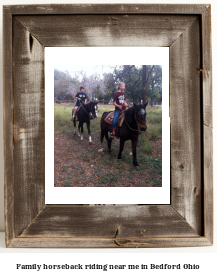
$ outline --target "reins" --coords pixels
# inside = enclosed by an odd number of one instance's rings
[[[130,129],[133,131],[139,132],[140,130],[139,129],[137,130],[131,128],[128,123],[126,119],[126,117],[124,117],[125,121],[126,121],[127,125],[129,128]],[[137,121],[136,121],[138,126],[139,126]]]
[[[81,104],[81,106],[86,113],[89,114],[85,109],[83,106],[83,104]]]
[[[87,112],[83,105],[85,103],[81,103],[81,105],[80,105],[87,114],[89,115],[89,112]],[[80,100],[80,102],[81,102],[81,101]],[[91,112],[91,111],[90,110],[90,112]]]
[[[127,121],[125,115],[124,118],[129,129],[133,131],[139,132],[143,132],[142,131],[138,129],[139,130],[132,129],[129,125]],[[135,120],[137,124],[137,126],[139,126],[141,130],[141,126],[139,124],[136,118],[136,114],[135,116]]]

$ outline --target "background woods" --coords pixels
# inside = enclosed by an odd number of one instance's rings
[[[85,87],[85,91],[89,99],[106,100],[104,101],[112,102],[113,96],[117,89],[117,84],[120,82],[126,82],[126,88],[125,92],[127,97],[127,101],[140,103],[141,100],[146,101],[152,106],[156,103],[161,105],[162,99],[162,67],[159,65],[145,65],[141,66],[131,65],[125,65],[119,66],[110,66],[110,70],[104,69],[102,65],[100,70],[92,71],[91,74],[86,72],[84,66],[84,70],[71,73],[68,71],[63,71],[56,69],[54,71],[54,100],[57,101],[73,100],[81,85]]]

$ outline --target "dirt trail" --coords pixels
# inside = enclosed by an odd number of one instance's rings
[[[106,141],[101,145],[99,138],[99,133],[92,137],[93,142],[90,146],[87,137],[82,142],[77,135],[73,135],[71,132],[54,136],[54,187],[93,187],[97,186],[110,187],[139,187],[143,186],[148,187],[156,187],[161,186],[161,181],[162,177],[161,170],[162,140],[152,141],[152,147],[153,151],[150,155],[146,156],[138,149],[137,154],[140,167],[137,169],[133,166],[132,161],[131,146],[130,142],[126,142],[121,161],[117,159],[119,142],[116,138],[113,142],[112,151],[110,154],[107,150]],[[98,151],[103,148],[102,152]]]

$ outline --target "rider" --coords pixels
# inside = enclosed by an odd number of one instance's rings
[[[119,114],[120,116],[121,111],[125,110],[126,107],[130,107],[131,106],[126,103],[126,97],[124,92],[125,88],[125,83],[121,82],[118,85],[118,89],[116,93],[114,95],[113,103],[115,106],[114,118],[113,119],[111,129],[110,140],[113,140],[114,138],[114,130],[113,130],[118,120]]]
[[[75,114],[77,110],[78,106],[80,106],[81,102],[85,103],[86,105],[87,101],[87,97],[85,93],[84,92],[84,87],[80,87],[80,92],[77,93],[75,97],[76,100],[77,98],[77,101],[74,108],[73,115],[71,120],[73,121],[73,120],[75,116]]]

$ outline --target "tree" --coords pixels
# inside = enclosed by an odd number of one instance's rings
[[[162,102],[162,68],[160,65],[156,65],[152,71],[149,78],[147,86],[147,97],[150,102],[151,106],[153,106],[153,102],[156,101]]]
[[[54,95],[56,99],[61,100],[65,99],[66,96],[68,92],[69,87],[72,82],[73,81],[71,77],[67,71],[66,72],[62,72],[58,70],[55,69],[54,72]]]
[[[86,73],[82,72],[83,77],[82,80],[82,85],[85,89],[85,91],[87,95],[90,100],[97,97],[95,96],[98,94],[103,94],[102,85],[102,80],[101,80],[99,75],[98,74],[94,74],[88,77],[87,75],[86,77]]]
[[[139,102],[141,101],[141,97],[142,79],[142,69],[134,66],[129,68],[124,73],[125,77],[126,89],[126,94],[127,98],[132,99],[133,102]]]
[[[114,100],[113,99],[114,94],[117,90],[117,87],[112,73],[104,73],[103,78],[102,89],[103,87],[103,94],[98,98],[104,99],[108,101]]]
[[[114,78],[116,82],[116,83],[123,82],[126,84],[126,97],[134,102],[141,101],[142,93],[142,68],[134,65],[122,65],[124,66],[115,67],[114,72]]]
[[[131,99],[134,102],[139,101],[139,102],[143,101],[144,104],[146,101],[147,95],[147,91],[148,83],[150,79],[150,75],[152,72],[155,66],[153,65],[145,65],[141,66],[129,65],[122,65],[124,66],[115,67],[114,72],[114,79],[118,82],[123,81],[126,85],[126,93],[127,97]]]
[[[142,97],[143,103],[146,103],[147,92],[147,88],[150,74],[151,74],[154,68],[154,65],[152,66],[143,65],[142,80],[142,91],[143,89]]]
[[[78,75],[73,78],[70,76],[69,72],[63,72],[56,69],[54,71],[54,95],[55,99],[59,100],[63,100],[70,99],[78,92],[80,83],[78,79]]]

